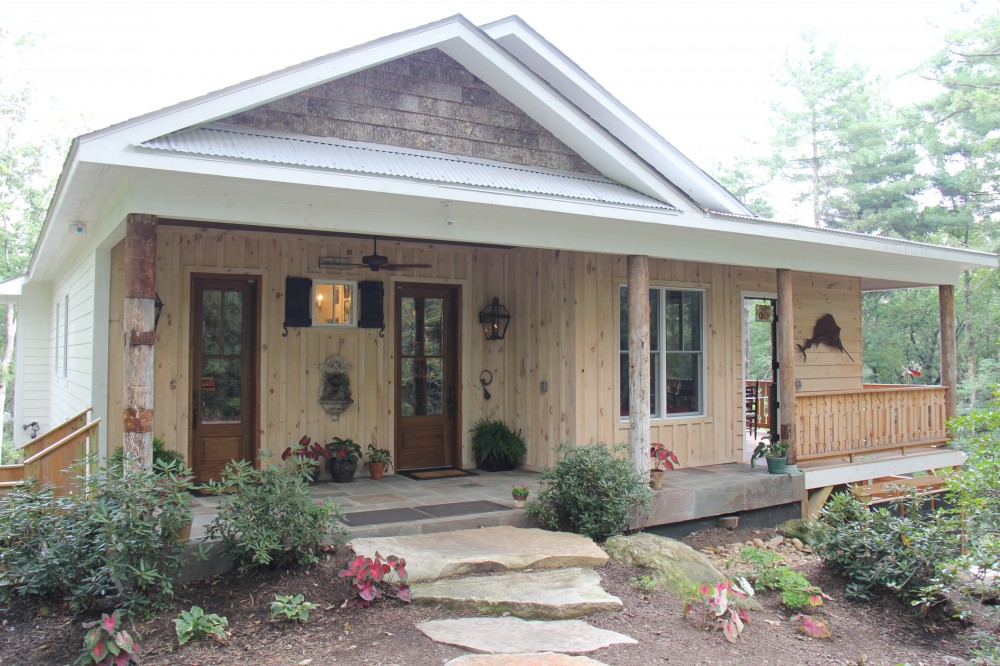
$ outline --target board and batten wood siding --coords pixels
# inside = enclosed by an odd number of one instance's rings
[[[262,285],[259,443],[276,455],[305,434],[322,442],[338,435],[393,448],[393,288],[397,282],[441,282],[461,285],[460,356],[462,466],[473,467],[469,429],[481,417],[498,417],[522,431],[529,446],[525,466],[535,469],[558,462],[562,444],[613,443],[628,441],[628,423],[619,416],[619,286],[626,283],[626,257],[523,248],[499,249],[382,240],[378,248],[395,262],[431,264],[432,268],[378,274],[365,270],[319,271],[319,256],[361,257],[371,251],[370,240],[162,225],[157,235],[157,291],[165,305],[157,331],[154,430],[171,448],[188,456],[190,283],[192,273],[258,275]],[[706,405],[704,416],[653,419],[651,436],[674,450],[685,467],[742,461],[742,293],[774,291],[775,271],[678,261],[650,260],[652,285],[704,290]],[[282,338],[284,278],[289,275],[317,279],[384,280],[387,332],[353,328],[293,328]],[[817,317],[830,311],[842,327],[844,344],[860,363],[860,285],[857,280],[795,273],[797,342],[806,340]],[[796,364],[806,392],[833,386],[861,385],[860,365],[850,363],[845,354],[820,348]],[[320,363],[336,352],[349,362],[354,404],[334,423],[319,406]],[[109,414],[121,414],[121,358],[122,251],[118,246],[112,252],[112,294]],[[495,296],[511,311],[511,324],[504,341],[485,341],[476,315]],[[492,373],[491,400],[484,400],[480,376],[485,369]],[[121,441],[121,419],[109,419],[109,441]]]

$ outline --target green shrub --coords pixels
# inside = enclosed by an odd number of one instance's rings
[[[566,454],[556,467],[544,469],[538,477],[542,485],[537,501],[529,503],[528,512],[535,517],[543,528],[570,531],[602,541],[627,529],[640,510],[648,510],[652,497],[652,491],[627,458],[617,457],[603,444],[568,448]],[[620,454],[628,451],[626,446],[618,445],[614,451]]]
[[[345,534],[340,522],[342,518],[340,507],[329,500],[319,503],[313,502],[307,481],[309,460],[295,455],[284,464],[263,466],[259,470],[247,461],[233,461],[226,466],[219,481],[210,483],[209,490],[223,495],[217,516],[205,531],[208,539],[219,539],[242,573],[261,567],[312,563],[317,561],[317,552],[325,537],[340,539]],[[268,453],[261,451],[262,461]]]
[[[182,545],[178,532],[191,521],[188,469],[180,477],[175,470],[161,465],[153,470],[136,471],[124,477],[120,468],[102,468],[88,479],[79,479],[88,491],[57,497],[52,487],[30,483],[10,491],[0,502],[0,597],[21,596],[45,597],[59,595],[78,610],[87,609],[105,595],[120,595],[120,605],[129,611],[145,611],[162,605],[173,593],[173,578],[180,567]]]
[[[903,500],[906,512],[901,512],[898,501],[872,510],[848,493],[838,493],[833,496],[820,514],[819,527],[815,532],[815,552],[823,559],[826,566],[849,579],[848,597],[864,598],[879,590],[890,591],[907,603],[921,598],[923,588],[933,583],[941,566],[959,553],[958,526],[939,511],[929,516],[921,512],[921,501],[914,498]]]
[[[303,594],[292,595],[275,595],[275,599],[271,604],[270,611],[272,619],[279,619],[289,621],[295,621],[304,622],[308,620],[310,611],[315,610],[319,605],[305,600]]]
[[[166,450],[164,440],[159,437],[154,437],[152,441],[152,461],[154,469],[161,469],[165,466],[172,466],[178,472],[185,469],[184,459],[182,455],[174,451]],[[124,462],[124,452],[122,448],[117,448],[115,452],[108,457],[107,464],[107,468],[111,470],[120,469]]]

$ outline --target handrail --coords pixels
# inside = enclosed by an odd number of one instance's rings
[[[83,434],[95,428],[102,420],[98,418],[55,443],[25,460],[23,464],[28,465],[78,438]]]
[[[43,448],[47,446],[46,441],[57,436],[62,437],[64,432],[67,428],[76,424],[83,424],[87,423],[87,416],[92,411],[92,407],[88,407],[81,412],[67,419],[60,424],[33,438],[22,445],[21,449],[26,458],[33,455]]]

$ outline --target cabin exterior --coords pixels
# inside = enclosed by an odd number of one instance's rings
[[[277,455],[304,436],[375,441],[393,451],[395,468],[474,467],[469,430],[480,417],[498,417],[522,431],[529,447],[524,467],[535,470],[557,461],[562,443],[630,442],[639,453],[652,441],[667,443],[686,468],[742,462],[745,455],[744,298],[773,298],[779,315],[778,335],[780,408],[774,428],[793,443],[810,488],[961,462],[960,454],[935,447],[946,442],[945,419],[954,409],[954,381],[943,387],[872,387],[862,383],[862,291],[935,285],[941,289],[945,377],[954,377],[954,312],[951,290],[963,268],[997,265],[994,255],[805,227],[758,218],[515,16],[479,28],[458,16],[350,49],[81,137],[72,146],[28,275],[21,289],[15,423],[54,427],[89,407],[103,423],[91,444],[103,454],[121,446],[148,454],[151,435],[160,436],[207,480],[232,458],[256,459],[259,448]],[[839,327],[844,352],[824,345],[799,353],[820,318],[830,314]],[[495,300],[511,314],[504,339],[488,340],[479,318]],[[628,324],[629,293],[635,303],[650,302],[644,325]]]

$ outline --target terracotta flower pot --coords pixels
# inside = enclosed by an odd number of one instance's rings
[[[654,469],[650,471],[650,487],[655,490],[661,489],[664,475],[666,470],[660,470]]]
[[[371,480],[378,480],[382,479],[385,469],[385,463],[379,463],[369,462],[368,464]]]

